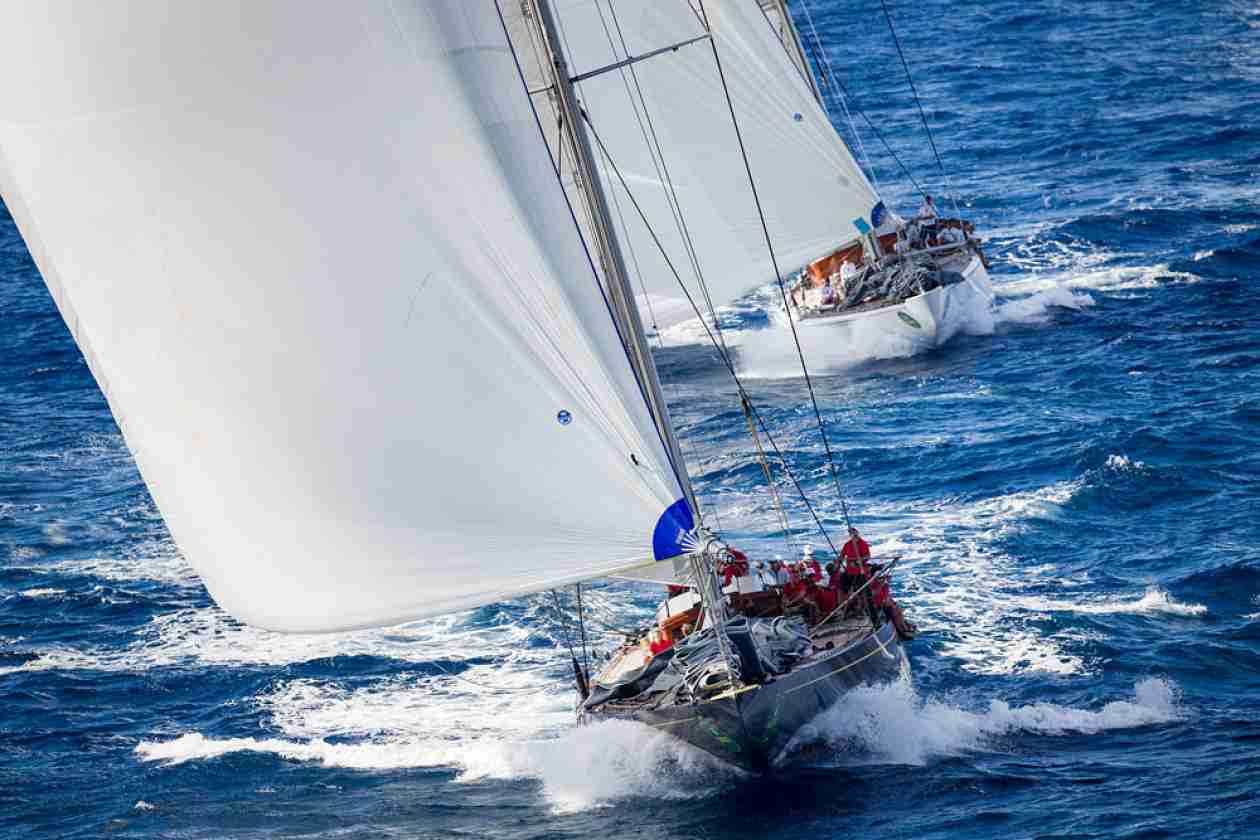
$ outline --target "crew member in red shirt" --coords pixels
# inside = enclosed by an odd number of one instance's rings
[[[850,526],[850,538],[842,548],[841,555],[844,561],[844,568],[839,587],[846,592],[852,592],[864,583],[869,572],[866,564],[871,556],[869,545],[861,537],[857,529]]]
[[[796,568],[790,570],[788,583],[783,589],[782,597],[785,608],[797,605],[804,597],[806,586],[801,574]]]
[[[834,612],[838,605],[838,593],[836,589],[830,587],[818,586],[811,581],[807,586],[807,591],[815,607],[816,613],[813,619],[813,623],[817,623],[827,618]]]
[[[869,588],[874,607],[891,621],[901,637],[907,640],[914,638],[917,633],[917,628],[906,619],[902,610],[892,597],[887,575],[878,574],[880,566],[872,564],[871,571],[875,576]]]
[[[807,573],[812,577],[815,582],[821,581],[822,577],[821,567],[818,561],[813,556],[812,545],[806,545],[804,549],[802,562]]]
[[[728,547],[725,551],[725,561],[723,569],[723,587],[727,586],[737,578],[747,576],[749,568],[747,556],[738,550]]]

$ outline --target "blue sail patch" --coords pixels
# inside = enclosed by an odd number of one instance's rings
[[[865,219],[860,217],[853,220],[853,223],[855,227],[860,233],[864,235],[870,232],[871,228]]]
[[[664,511],[656,524],[653,535],[653,551],[655,559],[659,561],[687,553],[695,549],[695,539],[692,533],[695,526],[693,514],[684,498],[680,498]]]

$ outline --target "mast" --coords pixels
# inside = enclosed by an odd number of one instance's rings
[[[614,318],[624,341],[631,363],[643,388],[645,400],[668,453],[684,496],[699,524],[700,511],[679,445],[671,423],[656,369],[647,344],[623,254],[617,238],[593,151],[586,133],[578,127],[583,116],[562,47],[556,19],[549,0],[528,0],[534,12],[533,17],[551,58],[549,70],[552,80],[552,91],[563,130],[570,143],[577,167],[576,177],[588,207],[596,245]]]
[[[823,103],[816,79],[811,71],[797,30],[791,17],[786,0],[759,0],[763,11],[775,11],[779,17],[778,34],[792,61],[796,64],[802,75],[807,81],[814,98],[821,107]]]
[[[640,376],[649,408],[672,460],[686,499],[699,521],[699,510],[682,455],[671,424],[656,370],[646,341],[625,262],[616,234],[590,142],[578,121],[586,116],[579,106],[563,50],[555,15],[549,0],[531,0],[536,19],[542,28],[543,40],[550,54],[553,90],[563,128],[570,140],[577,166],[577,175],[588,205],[615,319],[625,339],[632,364]],[[725,666],[728,683],[733,690],[738,681],[736,669],[732,668],[733,650],[725,632],[727,613],[714,562],[715,542],[708,539],[702,549],[691,553],[688,557],[704,608],[712,619],[715,637]]]

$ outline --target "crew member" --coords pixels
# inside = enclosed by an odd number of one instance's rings
[[[855,527],[849,527],[850,538],[842,548],[841,555],[844,561],[843,571],[838,582],[838,589],[845,593],[846,597],[857,591],[868,580],[869,570],[866,565],[871,555],[869,546]],[[869,597],[862,597],[856,603],[869,602]]]
[[[839,603],[839,594],[836,589],[829,586],[819,586],[812,581],[807,584],[807,594],[811,598],[817,614],[813,619],[813,623],[818,623],[829,617],[836,609]]]
[[[872,595],[871,599],[874,608],[892,622],[899,636],[903,639],[908,640],[914,638],[917,633],[917,628],[906,619],[902,610],[892,597],[887,574],[878,574],[883,568],[877,564],[872,564],[871,568],[874,575],[870,588]]]
[[[934,226],[939,217],[935,204],[931,195],[925,195],[924,201],[914,219],[915,220],[926,226]]]
[[[724,554],[725,560],[723,571],[723,586],[728,586],[734,579],[746,576],[748,572],[748,559],[746,555],[735,549],[727,547]]]
[[[798,570],[793,569],[789,576],[789,580],[783,591],[784,606],[787,607],[795,604],[803,598],[806,587],[803,577]]]
[[[837,294],[831,282],[831,278],[829,276],[824,282],[823,286],[820,290],[820,307],[830,307],[836,305],[837,301]]]
[[[776,558],[771,565],[775,575],[775,585],[781,587],[787,586],[790,581],[790,576],[781,559]]]

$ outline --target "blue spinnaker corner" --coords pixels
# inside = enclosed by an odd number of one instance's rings
[[[695,541],[692,532],[695,526],[693,514],[684,498],[680,498],[666,509],[659,518],[653,533],[653,546],[654,558],[659,561],[687,553],[695,549]]]

